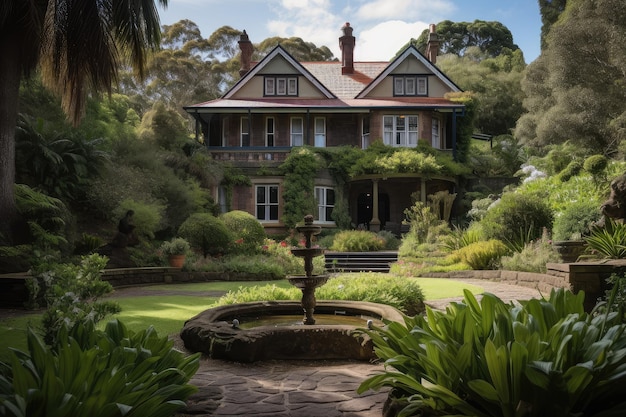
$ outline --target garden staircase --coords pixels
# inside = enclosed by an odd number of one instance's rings
[[[387,273],[390,269],[390,265],[399,259],[396,251],[357,252],[337,252],[327,251],[325,254],[325,269],[329,272],[378,272]]]

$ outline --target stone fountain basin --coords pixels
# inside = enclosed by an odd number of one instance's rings
[[[344,324],[327,325],[323,324],[278,326],[264,325],[247,329],[233,328],[232,321],[236,318],[242,323],[263,316],[303,315],[301,303],[297,301],[277,301],[275,302],[258,302],[227,305],[206,310],[186,322],[181,333],[181,337],[187,349],[196,352],[201,352],[212,358],[230,360],[240,362],[251,362],[274,359],[321,360],[338,359],[370,360],[375,358],[372,341],[366,334],[359,330],[367,327],[367,318],[379,321],[403,321],[403,315],[395,308],[385,305],[367,302],[345,301],[318,301],[315,310],[315,318],[323,321],[324,316],[337,317],[341,315],[363,317],[363,324],[359,326]]]

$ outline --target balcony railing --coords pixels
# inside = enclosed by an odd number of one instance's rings
[[[208,149],[214,160],[225,161],[230,161],[243,163],[274,162],[283,162],[287,157],[292,147],[249,147],[245,148],[225,147],[209,147]]]

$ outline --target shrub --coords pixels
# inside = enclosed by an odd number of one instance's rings
[[[188,241],[182,238],[174,238],[169,241],[163,242],[159,248],[159,249],[164,256],[177,255],[183,255],[187,253],[190,249],[190,245]]]
[[[335,251],[350,252],[373,251],[378,251],[384,249],[385,245],[385,240],[377,235],[373,232],[362,230],[352,230],[348,231],[343,231],[337,234],[330,249]]]
[[[399,247],[401,242],[394,233],[386,230],[382,230],[376,233],[378,237],[384,239],[384,249],[389,250],[397,250]]]
[[[466,229],[463,229],[459,227],[454,227],[451,233],[441,237],[440,242],[440,246],[445,250],[451,252],[482,240],[482,231],[477,227],[470,227]]]
[[[591,226],[600,219],[600,211],[595,201],[584,200],[580,200],[569,205],[555,218],[553,228],[553,236],[554,240],[581,240],[583,236],[589,234]]]
[[[559,180],[563,182],[567,182],[573,177],[579,174],[582,168],[581,164],[578,160],[574,160],[569,163],[558,175]]]
[[[416,201],[410,208],[405,209],[404,213],[410,225],[409,232],[405,236],[411,236],[417,243],[435,243],[440,236],[450,232],[446,221],[441,220],[437,214],[432,212],[431,208],[420,201]]]
[[[57,344],[48,348],[31,328],[27,333],[29,352],[13,351],[10,363],[0,363],[0,415],[17,417],[34,416],[87,416],[98,417],[127,415],[165,417],[174,415],[185,406],[185,400],[197,389],[187,383],[199,368],[199,354],[186,357],[180,352],[173,349],[173,342],[166,337],[159,337],[152,327],[139,333],[130,332],[119,321],[111,321],[102,332],[94,329],[93,323],[79,323],[71,328],[61,327],[55,337]]]
[[[391,387],[390,402],[404,415],[460,415],[488,417],[522,416],[529,417],[549,416],[562,417],[577,415],[619,415],[626,405],[622,388],[626,382],[626,350],[626,326],[616,314],[586,314],[583,309],[584,293],[573,294],[563,289],[552,290],[548,300],[521,301],[519,305],[505,302],[487,292],[479,302],[466,290],[463,303],[451,303],[444,313],[426,307],[426,316],[405,317],[405,323],[394,322],[367,332],[372,338],[377,356],[385,363],[385,371],[364,381],[358,389],[360,393],[385,386]]]
[[[330,278],[327,283],[316,290],[316,299],[321,300],[340,300],[367,301],[390,305],[410,315],[424,311],[423,294],[417,280],[413,280],[387,274],[367,273],[353,273]],[[273,285],[264,285],[266,286],[241,288],[234,292],[229,292],[218,300],[217,305],[231,304],[255,301],[278,300],[299,300],[303,296],[298,288],[280,288]]]
[[[199,250],[205,258],[209,255],[219,255],[228,253],[233,241],[232,235],[222,220],[208,213],[195,213],[185,220],[178,231],[179,236],[185,238],[195,250]]]
[[[42,317],[42,325],[44,333],[44,340],[50,344],[55,343],[54,337],[62,326],[88,321],[98,322],[107,315],[119,312],[120,308],[117,303],[109,301],[98,301],[101,297],[111,292],[112,288],[111,284],[101,280],[102,271],[106,265],[108,258],[95,254],[82,257],[80,265],[68,264],[53,264],[46,267],[40,266],[41,270],[34,271],[33,275],[37,277],[38,282],[42,283],[42,289],[47,308]]]
[[[605,156],[601,155],[592,155],[585,159],[583,164],[583,168],[588,172],[595,178],[602,177],[608,165],[608,160]]]
[[[266,236],[264,228],[258,220],[252,215],[246,212],[237,210],[225,213],[220,216],[222,220],[228,229],[232,232],[235,244],[232,249],[238,253],[255,253],[260,251]]]
[[[543,236],[540,240],[533,241],[526,244],[521,252],[516,252],[509,256],[505,256],[501,258],[501,265],[502,269],[509,270],[531,272],[546,273],[546,263],[552,262],[557,263],[562,261],[558,252],[551,243],[547,236]]]
[[[590,235],[584,238],[587,244],[587,251],[593,254],[599,254],[601,257],[611,259],[621,259],[626,257],[626,224],[618,223],[608,217],[604,227],[594,227]]]
[[[493,239],[492,240],[475,242],[468,245],[456,251],[455,253],[460,259],[464,263],[468,265],[474,270],[495,269],[500,258],[509,252],[509,250],[503,242]]]
[[[553,214],[547,203],[538,197],[522,193],[506,193],[497,204],[490,209],[480,223],[485,239],[496,239],[521,249],[526,243],[541,237],[544,228],[551,230],[553,221]]]
[[[281,267],[283,271],[283,277],[286,275],[293,275],[302,274],[304,270],[304,259],[294,256],[291,251],[291,247],[285,240],[277,242],[277,241],[270,239],[266,239],[262,248],[265,256],[269,257],[268,261]],[[318,274],[325,273],[324,265],[325,261],[323,256],[313,258],[313,273]]]
[[[134,211],[133,220],[133,224],[135,227],[135,234],[139,236],[145,236],[151,239],[154,238],[154,233],[162,229],[165,209],[165,206],[158,203],[147,203],[130,199],[124,199],[114,211],[114,219],[120,219],[124,217],[126,213],[130,210]]]

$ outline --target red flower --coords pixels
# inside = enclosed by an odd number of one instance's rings
[[[244,240],[245,239],[241,238],[239,239],[238,239],[234,242],[237,244],[242,244]]]

